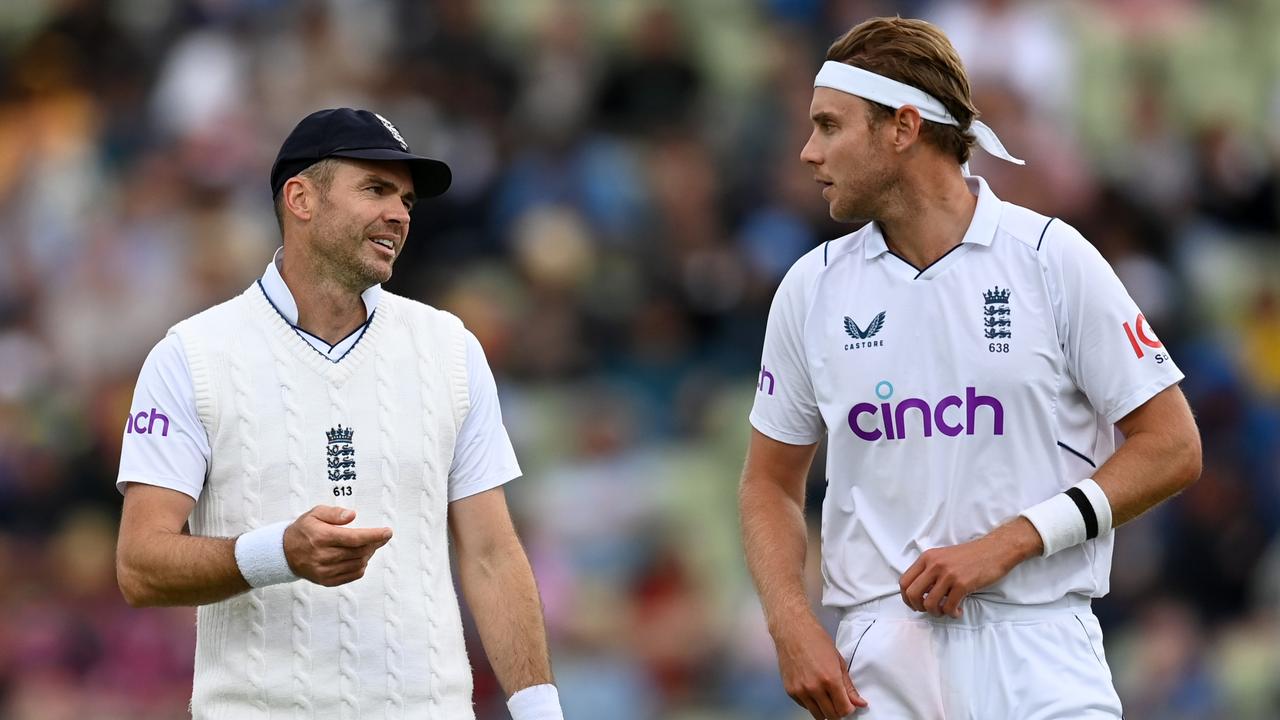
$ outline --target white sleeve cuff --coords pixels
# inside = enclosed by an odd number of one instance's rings
[[[513,720],[563,720],[563,714],[559,701],[558,690],[553,684],[542,684],[525,688],[514,693],[507,702]]]
[[[251,587],[258,588],[271,585],[290,582],[300,579],[289,567],[284,549],[284,533],[291,521],[283,521],[259,528],[243,534],[237,538],[235,545],[235,558],[241,574]]]

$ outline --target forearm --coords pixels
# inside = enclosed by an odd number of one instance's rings
[[[513,536],[512,541],[474,557],[459,556],[459,571],[464,597],[476,621],[484,649],[497,678],[508,697],[524,688],[553,682],[541,602],[531,568],[523,549]]]
[[[1136,517],[1191,484],[1200,474],[1200,442],[1194,419],[1179,389],[1170,387],[1150,399],[1116,423],[1127,440],[1090,478],[1077,478],[1071,487],[1025,509],[1016,517],[980,538],[953,546],[926,550],[899,579],[903,601],[917,611],[960,617],[960,604],[967,595],[996,583],[1021,562],[1033,557],[1047,557],[1107,533],[1113,528]]]
[[[1197,444],[1177,443],[1155,433],[1134,433],[1092,476],[1105,495],[1111,510],[1113,528],[1134,519],[1183,489],[1199,475],[1199,448]],[[1019,516],[989,533],[986,538],[1002,549],[1001,560],[1012,560],[1007,569],[1029,558],[1041,555],[1044,550],[1043,540],[1037,530],[1026,517]]]
[[[760,597],[771,633],[776,631],[778,626],[800,615],[811,614],[810,603],[805,590],[804,571],[807,546],[807,537],[802,505],[775,483],[751,475],[748,471],[742,482],[739,499],[744,549],[748,567]]]
[[[1188,442],[1177,437],[1148,432],[1140,432],[1127,437],[1124,443],[1093,475],[1094,480],[1104,491],[1111,507],[1114,526],[1118,526],[1139,516],[1185,488],[1200,475],[1200,451],[1198,442]]]
[[[128,602],[134,606],[192,606],[217,602],[247,591],[249,586],[242,576],[236,562],[234,539],[202,537],[157,530],[149,533],[138,541],[129,543],[129,549],[118,557],[117,564],[120,586]]]
[[[1025,510],[1019,520],[1031,520],[1033,529],[1044,541],[1041,554],[1051,554],[1132,520],[1183,489],[1200,476],[1201,464],[1199,435],[1189,408],[1178,389],[1174,387],[1161,392],[1117,423],[1126,440],[1103,465],[1095,470],[1090,481],[1081,480],[1072,488]],[[1015,520],[1025,535],[1025,525]]]

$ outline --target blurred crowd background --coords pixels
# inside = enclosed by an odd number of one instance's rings
[[[4,0],[0,5],[0,718],[179,718],[187,713],[195,631],[191,609],[129,609],[114,584],[113,549],[120,502],[114,484],[124,420],[141,360],[174,321],[239,292],[261,273],[278,243],[266,175],[280,142],[300,116],[324,106],[373,107],[396,123],[415,150],[447,159],[456,177],[449,195],[419,207],[390,289],[458,313],[481,340],[498,380],[505,418],[526,474],[508,489],[544,595],[556,671],[568,718],[629,719],[806,718],[782,692],[768,635],[738,548],[735,498],[768,303],[783,273],[804,251],[840,234],[798,154],[807,135],[812,78],[830,41],[867,16],[899,13],[932,19],[948,32],[970,70],[977,105],[1025,169],[978,156],[972,167],[1002,197],[1076,224],[1112,263],[1188,377],[1183,387],[1198,415],[1206,452],[1203,479],[1174,501],[1120,531],[1111,596],[1094,604],[1106,631],[1108,656],[1129,718],[1280,718],[1280,42],[1280,4],[1271,0],[889,1],[859,0],[328,0]],[[505,718],[500,691],[472,634],[479,718]],[[811,482],[811,509],[823,496],[821,467]]]

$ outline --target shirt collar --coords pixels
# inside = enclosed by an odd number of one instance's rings
[[[291,325],[297,325],[299,312],[294,298],[283,278],[280,270],[282,246],[276,250],[261,279],[263,290],[270,301]],[[377,306],[383,292],[380,284],[375,284],[360,294],[366,309],[366,319],[372,315]]]
[[[965,180],[970,192],[977,196],[977,202],[973,217],[962,242],[988,246],[992,243],[999,222],[1001,211],[1001,201],[991,190],[983,178],[976,176],[966,176]],[[878,224],[872,223],[869,230],[870,234],[864,242],[866,260],[873,259],[889,251],[886,242]]]

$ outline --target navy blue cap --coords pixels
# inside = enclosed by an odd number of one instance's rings
[[[382,116],[366,110],[346,108],[315,111],[302,119],[285,140],[271,169],[270,180],[273,199],[277,196],[286,181],[322,159],[336,157],[372,160],[390,160],[407,162],[413,178],[415,195],[420,198],[442,195],[450,187],[452,174],[445,162],[412,154],[398,130]]]

